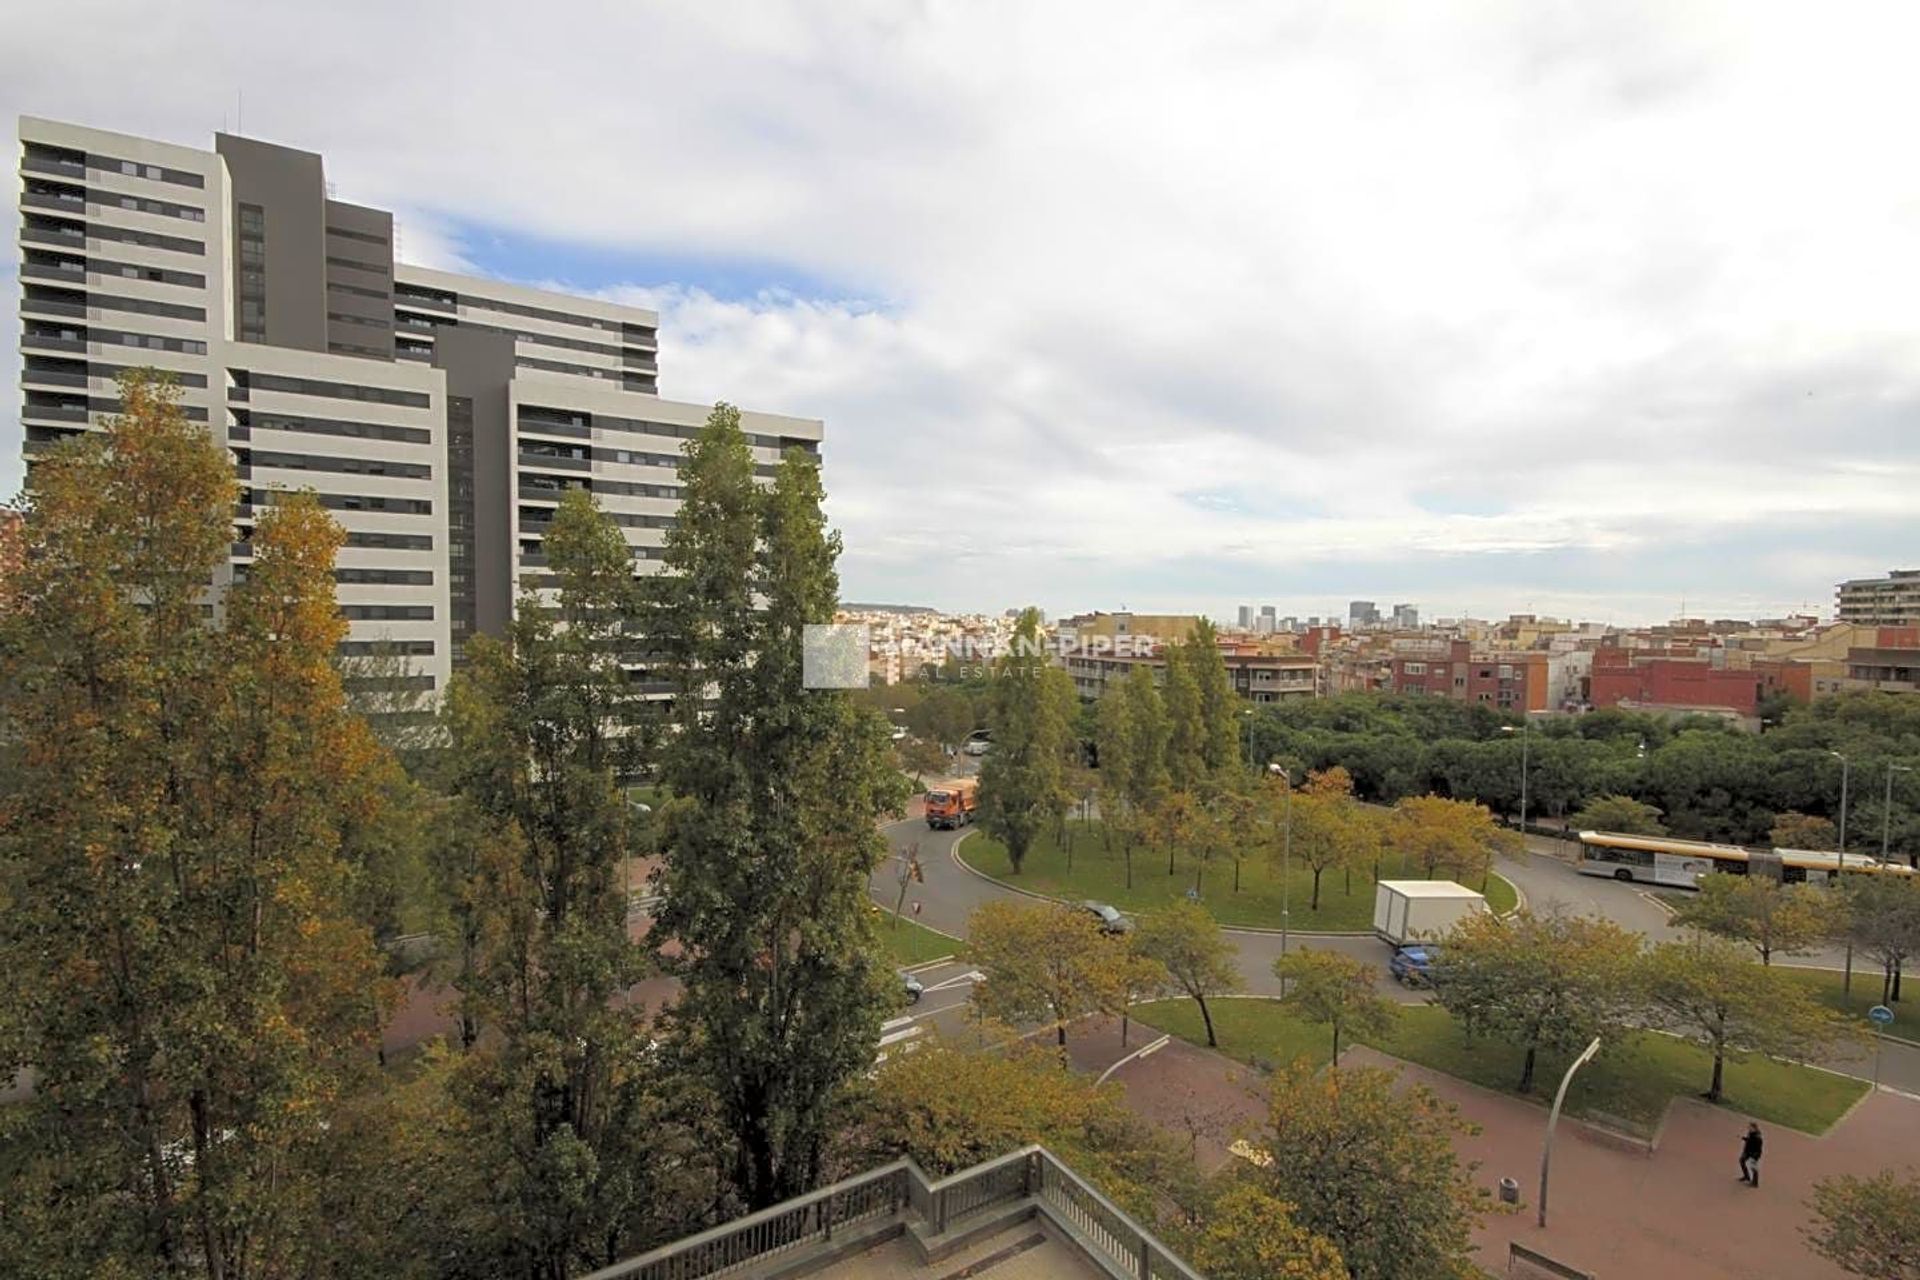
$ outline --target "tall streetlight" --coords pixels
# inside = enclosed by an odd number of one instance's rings
[[[1830,750],[1828,754],[1842,762],[1843,772],[1837,837],[1838,843],[1838,865],[1844,865],[1846,846],[1850,767],[1850,760],[1840,752]]]
[[[1889,861],[1891,811],[1893,790],[1893,777],[1896,772],[1903,773],[1915,772],[1912,767],[1889,762],[1887,766],[1886,784],[1883,805],[1883,835],[1881,857],[1882,862]]]
[[[1600,1038],[1596,1037],[1568,1068],[1560,1084],[1550,1115],[1543,1146],[1538,1205],[1538,1225],[1542,1228],[1546,1227],[1548,1195],[1548,1177],[1551,1151],[1555,1128],[1565,1095],[1575,1072],[1592,1059],[1600,1048]]]
[[[1518,733],[1522,738],[1521,786],[1519,824],[1523,841],[1526,833],[1526,823],[1528,800],[1530,713],[1522,710],[1522,726],[1517,730],[1510,726],[1501,726],[1501,732],[1509,734]]]

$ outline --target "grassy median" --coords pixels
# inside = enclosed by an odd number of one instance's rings
[[[1647,1032],[1630,1035],[1611,1045],[1575,1078],[1566,1102],[1567,1112],[1645,1136],[1652,1134],[1674,1097],[1699,1097],[1711,1079],[1711,1058],[1698,1047],[1670,1036]],[[1390,1035],[1366,1042],[1378,1050],[1483,1087],[1547,1105],[1566,1065],[1565,1058],[1543,1054],[1537,1064],[1534,1094],[1515,1094],[1524,1051],[1501,1042],[1466,1037],[1445,1011],[1433,1005],[1400,1006]],[[1726,1064],[1722,1106],[1814,1135],[1832,1126],[1868,1089],[1866,1082],[1807,1067],[1755,1057]],[[1330,1036],[1324,1026],[1302,1022],[1276,1001],[1229,997],[1210,1002],[1222,1053],[1264,1069],[1303,1055],[1319,1064],[1328,1060]],[[1162,1000],[1134,1007],[1135,1019],[1204,1046],[1206,1034],[1193,1000]]]
[[[1241,860],[1237,892],[1233,859],[1217,858],[1200,867],[1193,858],[1176,852],[1170,876],[1167,850],[1138,845],[1132,855],[1132,887],[1128,888],[1126,860],[1116,840],[1110,849],[1100,823],[1067,823],[1072,866],[1068,870],[1068,853],[1048,831],[1034,844],[1019,875],[1013,875],[1005,847],[980,831],[968,837],[960,854],[974,869],[1023,889],[1072,901],[1090,899],[1108,902],[1127,912],[1151,911],[1183,899],[1198,879],[1201,902],[1225,925],[1279,928],[1284,890],[1278,868],[1259,856]],[[1319,910],[1312,909],[1312,873],[1296,862],[1292,869],[1288,908],[1291,927],[1301,931],[1366,933],[1371,929],[1374,889],[1368,871],[1356,869],[1350,882],[1342,872],[1333,869],[1322,875]],[[1518,899],[1512,884],[1493,874],[1483,889],[1494,911],[1511,911]],[[1421,878],[1417,869],[1403,873],[1400,855],[1390,850],[1382,857],[1381,872],[1384,878]]]
[[[877,920],[875,928],[882,945],[896,966],[907,967],[962,953],[965,945],[963,941],[919,924],[904,916],[896,920],[890,912],[883,912]]]

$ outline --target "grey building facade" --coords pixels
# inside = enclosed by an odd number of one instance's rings
[[[566,489],[587,489],[622,528],[639,573],[655,572],[679,503],[679,450],[706,419],[709,407],[659,397],[657,315],[651,311],[410,266],[395,260],[392,215],[330,198],[320,155],[221,133],[210,152],[25,116],[20,123],[23,434],[28,468],[48,447],[118,409],[115,374],[128,367],[158,367],[178,380],[184,411],[233,452],[245,490],[224,583],[245,567],[255,517],[288,490],[313,490],[348,532],[336,572],[349,654],[400,652],[423,689],[442,686],[472,634],[504,630],[523,591],[547,586],[542,535]],[[748,412],[741,415],[759,471],[769,476],[787,447],[817,455],[824,431],[818,420]]]

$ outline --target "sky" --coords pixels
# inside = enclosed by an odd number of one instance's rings
[[[0,53],[0,108],[204,147],[222,127],[323,153],[338,198],[395,209],[403,260],[632,301],[661,312],[661,394],[824,419],[829,514],[843,535],[842,597],[963,609],[1202,611],[1274,603],[1282,614],[1343,614],[1350,599],[1416,603],[1427,616],[1535,612],[1622,623],[1831,609],[1835,581],[1920,564],[1920,171],[1914,160],[1920,9],[1910,4],[1474,3],[751,3],[115,3],[72,0],[11,13]],[[0,417],[0,484],[18,485],[17,401]],[[0,312],[0,373],[17,387],[17,308]]]

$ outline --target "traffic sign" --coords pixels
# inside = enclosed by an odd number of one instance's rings
[[[1890,1025],[1894,1020],[1895,1016],[1893,1010],[1884,1005],[1875,1005],[1868,1012],[1867,1016],[1871,1021],[1880,1026]]]

